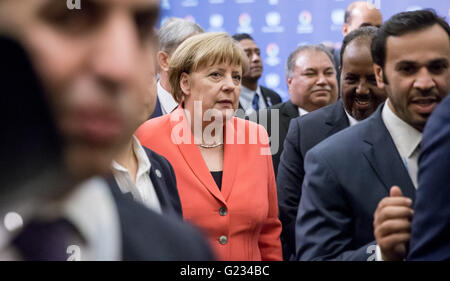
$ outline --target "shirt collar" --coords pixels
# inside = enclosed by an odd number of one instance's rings
[[[77,228],[87,242],[89,251],[88,255],[81,254],[84,258],[95,260],[120,260],[122,255],[121,250],[122,246],[121,241],[120,220],[114,199],[108,185],[103,179],[96,177],[86,181],[79,186],[63,205],[64,214]]]
[[[172,94],[167,91],[161,86],[160,81],[158,81],[157,86],[157,94],[161,105],[164,112],[162,113],[166,114],[170,113],[179,106],[178,105],[178,104],[173,97]]]
[[[309,112],[300,107],[298,107],[299,115],[300,116],[302,116],[308,114]]]
[[[344,110],[348,118],[350,126],[356,125],[359,121],[354,118],[349,114],[345,108],[344,109]]]
[[[148,158],[146,153],[136,136],[132,135],[133,141],[133,150],[137,158],[138,162],[138,167],[137,178],[141,175],[149,172],[151,168],[151,164],[149,158]],[[124,167],[114,160],[113,160],[112,164],[112,168],[117,171],[120,172],[124,172],[128,173],[128,170]]]
[[[389,98],[383,107],[382,113],[382,117],[383,121],[393,140],[401,156],[407,157],[409,158],[414,153],[421,141],[422,137],[422,133],[398,117],[391,109],[389,105],[390,103]]]

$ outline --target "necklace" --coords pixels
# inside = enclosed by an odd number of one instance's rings
[[[216,143],[218,144],[210,145],[198,144],[200,147],[205,148],[213,148],[218,147],[224,144],[222,143]]]

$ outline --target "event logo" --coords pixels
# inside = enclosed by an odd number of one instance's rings
[[[265,83],[267,86],[268,87],[273,89],[277,88],[280,84],[280,76],[276,73],[270,73],[265,76]]]
[[[278,5],[279,3],[279,1],[277,0],[268,0],[269,4],[272,5]]]
[[[224,0],[209,0],[209,3],[212,4],[222,4],[226,1]]]
[[[343,23],[344,25],[345,15],[345,10],[343,9],[334,9],[331,13],[331,18],[332,24],[330,29],[332,30],[330,31],[337,31],[341,30]]]
[[[301,11],[298,18],[299,22],[298,26],[297,27],[297,33],[302,34],[304,34],[313,33],[314,27],[313,29],[312,20],[312,16],[310,12],[306,10],[302,10],[304,11]]]
[[[224,20],[223,16],[220,14],[212,14],[210,17],[209,22],[210,26],[208,30],[208,31],[213,32],[223,32],[224,30],[223,26]]]
[[[162,0],[161,4],[161,8],[163,9],[170,10],[171,8],[171,6],[169,0]]]
[[[238,4],[242,4],[253,3],[256,1],[252,0],[236,0],[234,1]]]
[[[406,11],[409,12],[418,10],[422,10],[422,7],[415,5],[416,6],[411,6],[407,7]]]
[[[197,0],[185,0],[181,3],[182,7],[195,7],[199,5],[199,1]]]
[[[237,32],[240,33],[246,33],[250,34],[253,33],[253,29],[251,25],[251,22],[252,20],[250,15],[246,13],[244,13],[239,16],[239,27],[237,28]]]
[[[275,43],[272,43],[268,44],[266,49],[266,53],[268,57],[264,60],[267,64],[273,67],[274,66],[278,65],[280,62],[280,58],[278,57],[280,49],[278,45]]]
[[[280,14],[278,12],[274,11],[266,14],[266,22],[267,26],[265,26],[262,28],[262,32],[265,33],[280,33],[284,32],[284,27],[280,26],[281,18]]]

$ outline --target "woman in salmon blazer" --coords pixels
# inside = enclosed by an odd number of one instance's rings
[[[281,224],[278,218],[278,212],[276,186],[267,133],[264,128],[256,123],[233,117],[238,106],[243,71],[247,65],[247,57],[237,42],[225,33],[205,33],[190,37],[180,45],[172,56],[169,67],[169,76],[173,96],[180,105],[173,113],[145,122],[136,133],[141,143],[167,158],[174,168],[181,202],[184,219],[191,222],[200,228],[209,240],[219,260],[257,261],[264,260],[282,260],[282,252],[280,240]]]

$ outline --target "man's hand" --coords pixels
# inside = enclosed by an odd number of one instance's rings
[[[390,197],[387,197],[381,200],[378,205],[374,215],[374,233],[376,241],[381,250],[383,260],[388,261],[394,261],[403,260],[406,256],[406,243],[410,240],[411,226],[411,221],[413,216],[412,201],[409,197],[404,197],[399,187],[397,186],[393,186],[390,191]]]

